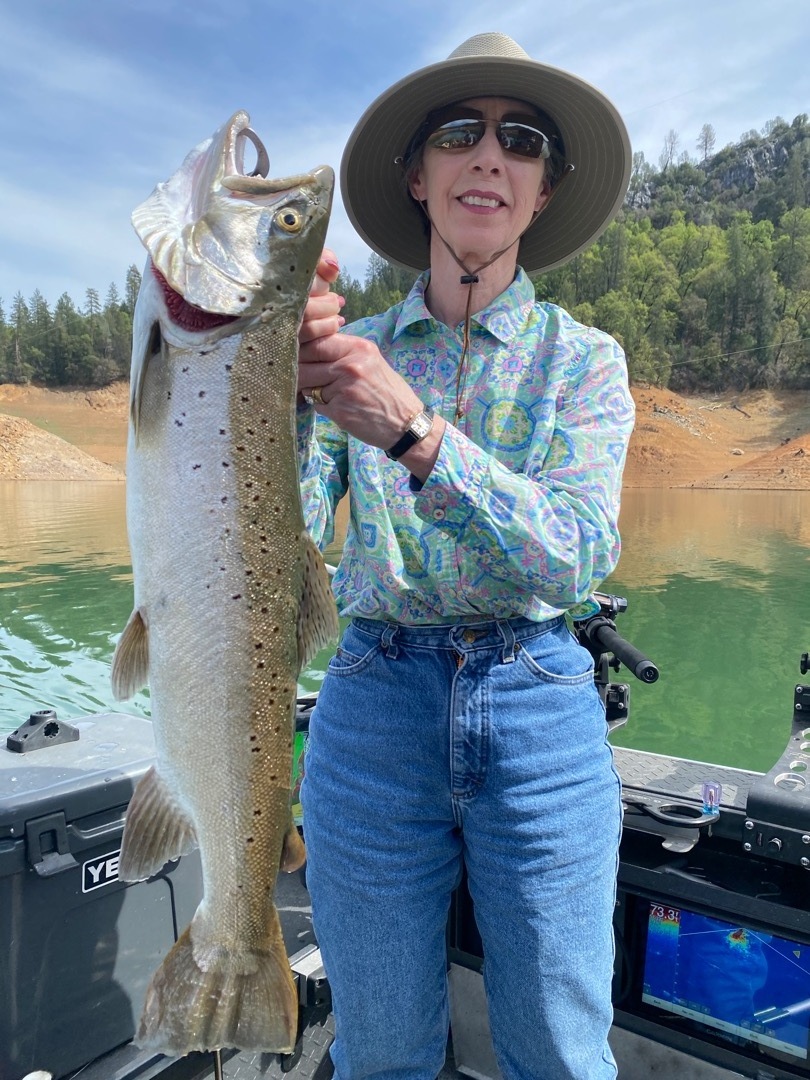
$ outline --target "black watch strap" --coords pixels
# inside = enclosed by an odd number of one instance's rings
[[[427,436],[432,427],[434,412],[430,407],[426,407],[412,419],[402,437],[389,449],[385,451],[386,455],[393,460],[397,460],[413,446]]]

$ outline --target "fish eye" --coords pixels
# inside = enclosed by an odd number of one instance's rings
[[[295,233],[301,230],[302,224],[302,216],[298,211],[288,208],[279,212],[275,220],[282,230],[289,233]]]

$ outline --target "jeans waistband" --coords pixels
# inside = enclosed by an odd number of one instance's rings
[[[502,647],[512,655],[515,643],[554,631],[565,624],[565,617],[561,615],[548,621],[537,622],[521,617],[499,620],[462,622],[430,626],[408,625],[393,622],[355,617],[350,624],[363,633],[378,637],[386,647],[401,645],[433,649],[445,649],[460,651]]]

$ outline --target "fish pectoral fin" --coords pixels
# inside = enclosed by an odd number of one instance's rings
[[[128,699],[148,683],[149,657],[148,631],[140,609],[134,609],[118,642],[113,656],[111,678],[113,694],[116,700]]]
[[[196,831],[193,823],[183,810],[156,768],[152,766],[137,784],[128,808],[119,860],[119,879],[126,881],[139,881],[153,876],[169,861],[191,852],[197,845]]]
[[[283,841],[280,862],[280,870],[287,873],[291,873],[303,866],[306,860],[306,850],[302,839],[294,823],[290,819],[290,824]]]
[[[321,650],[336,640],[339,632],[337,612],[329,578],[321,553],[308,534],[303,534],[302,541],[304,560],[303,586],[298,618],[298,639],[299,671]]]

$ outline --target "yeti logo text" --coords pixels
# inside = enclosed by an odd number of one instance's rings
[[[84,863],[82,869],[82,892],[86,893],[112,883],[118,880],[119,849]]]

